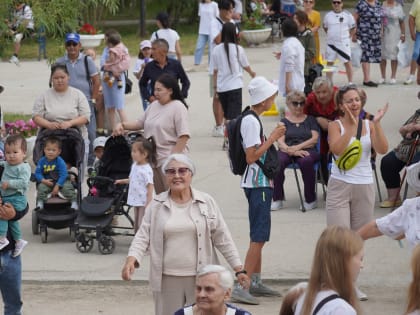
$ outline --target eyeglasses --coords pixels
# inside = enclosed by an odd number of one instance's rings
[[[339,1],[332,1],[332,4],[337,5],[341,4],[343,2]]]
[[[297,101],[293,101],[291,102],[293,106],[297,107],[299,106],[303,106],[305,105],[305,101],[299,101],[301,102]]]
[[[304,3],[313,3],[313,1],[311,0],[305,0]]]
[[[71,41],[67,42],[66,41],[65,46],[68,47],[73,46],[74,47],[78,45],[78,43]]]
[[[169,176],[175,176],[177,173],[180,176],[185,176],[190,169],[186,167],[181,167],[179,168],[170,168],[165,170],[165,174]]]

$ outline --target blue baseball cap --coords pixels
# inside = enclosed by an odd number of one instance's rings
[[[80,43],[80,35],[76,33],[67,33],[65,37],[65,41],[66,43],[71,41],[76,43]]]

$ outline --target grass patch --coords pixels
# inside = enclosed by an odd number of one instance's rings
[[[4,115],[4,121],[7,122],[13,122],[19,120],[24,120],[26,121],[30,119],[33,116],[29,114],[17,113],[11,113],[5,112]]]

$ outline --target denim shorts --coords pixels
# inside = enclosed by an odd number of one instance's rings
[[[244,188],[245,194],[248,200],[249,208],[248,212],[250,229],[250,238],[251,242],[265,242],[269,241],[271,226],[271,216],[270,212],[271,202],[273,192],[273,188],[269,187],[262,187],[258,188]]]

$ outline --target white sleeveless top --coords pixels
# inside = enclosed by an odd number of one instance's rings
[[[362,148],[362,154],[361,158],[359,162],[355,167],[350,170],[346,171],[340,170],[337,166],[334,161],[332,162],[331,175],[332,178],[340,180],[347,183],[354,184],[369,184],[373,183],[373,177],[371,163],[370,161],[371,157],[371,142],[370,133],[369,120],[362,120],[365,122],[366,134],[360,137]],[[345,130],[340,120],[336,120],[340,127],[341,135],[343,135]],[[356,138],[354,135],[350,140],[348,145],[353,142]],[[338,159],[339,155],[334,158]]]

